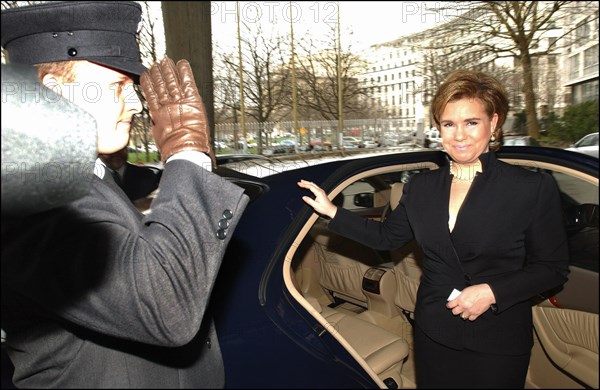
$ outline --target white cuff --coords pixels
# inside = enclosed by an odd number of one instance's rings
[[[182,151],[175,154],[169,158],[166,162],[167,163],[171,161],[181,159],[190,161],[209,171],[212,171],[212,162],[210,157],[205,153],[194,150],[189,150],[187,151]]]

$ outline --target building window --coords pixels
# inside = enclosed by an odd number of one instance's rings
[[[577,104],[581,103],[585,101],[594,100],[598,100],[598,86],[599,88],[598,80],[591,81],[579,84],[573,86],[571,98],[572,98],[572,104]]]
[[[575,54],[575,55],[569,58],[569,78],[571,79],[575,79],[579,77],[579,54]]]
[[[582,45],[590,35],[590,30],[589,25],[587,20],[577,26],[576,31],[576,40],[575,44],[578,45]]]
[[[599,85],[598,80],[593,80],[595,81],[588,82],[582,85],[582,101],[598,100],[599,90],[598,92]]]
[[[594,73],[598,73],[598,45],[596,45],[584,51],[584,64],[583,75],[589,75]]]
[[[556,49],[555,44],[556,46],[557,38],[555,37],[550,37],[549,40],[549,48],[551,51]]]

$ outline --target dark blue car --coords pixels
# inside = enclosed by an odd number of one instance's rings
[[[212,310],[215,316],[225,367],[227,388],[415,388],[412,326],[415,298],[421,274],[421,254],[414,242],[391,252],[375,251],[331,233],[326,226],[327,221],[314,213],[300,198],[308,194],[296,185],[301,178],[320,184],[337,205],[369,218],[384,219],[397,203],[404,183],[415,173],[440,167],[447,162],[444,151],[428,149],[423,151],[346,156],[302,160],[264,159],[228,159],[216,171],[244,188],[251,200],[230,242],[212,297]],[[555,295],[532,302],[535,341],[527,382],[530,388],[598,388],[598,159],[583,154],[556,149],[527,147],[504,147],[497,156],[508,163],[551,173],[560,188],[571,253],[571,272],[565,288]],[[4,386],[10,369],[2,368]]]
[[[412,348],[412,322],[415,298],[421,272],[419,248],[412,243],[392,252],[378,252],[328,232],[325,220],[313,212],[301,199],[306,193],[295,184],[301,179],[311,180],[325,189],[336,204],[369,218],[382,219],[397,203],[404,183],[415,173],[436,168],[446,163],[444,151],[421,151],[340,158],[336,161],[302,160],[298,161],[252,160],[223,165],[219,171],[246,189],[252,200],[232,238],[213,295],[213,303],[226,370],[227,388],[299,387],[304,388],[357,387],[415,388]],[[510,163],[551,173],[559,185],[570,240],[571,270],[569,281],[561,292],[532,303],[536,339],[527,384],[532,387],[598,387],[598,159],[557,149],[526,147],[504,147],[497,156]]]

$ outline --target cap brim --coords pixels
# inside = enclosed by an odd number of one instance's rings
[[[115,70],[139,77],[143,73],[149,70],[139,62],[134,60],[130,60],[122,57],[118,58],[115,57],[111,58],[97,58],[91,57],[85,59],[91,62],[111,68]]]

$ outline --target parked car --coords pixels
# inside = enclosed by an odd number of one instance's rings
[[[273,159],[255,159],[222,164],[214,171],[244,188],[251,200],[232,236],[212,296],[212,307],[223,357],[227,388],[415,388],[412,321],[416,291],[419,285],[421,253],[413,243],[391,252],[375,251],[333,234],[326,227],[327,222],[302,201],[303,191],[296,186],[299,179],[308,179],[320,185],[339,206],[372,219],[383,219],[397,201],[403,185],[413,174],[448,164],[444,151],[429,150],[297,161]],[[532,303],[535,339],[527,381],[527,388],[598,388],[598,159],[558,149],[503,147],[497,156],[505,162],[552,174],[561,192],[571,254],[570,276],[562,291]],[[11,372],[3,367],[3,378]]]
[[[539,142],[536,139],[526,135],[507,135],[502,138],[503,146],[541,146]]]
[[[439,131],[436,127],[433,127],[429,129],[424,131],[425,141],[425,147],[428,148],[440,148],[442,145],[442,140],[441,135]]]
[[[281,147],[290,148],[294,148],[296,145],[296,141],[294,140],[284,139],[279,142],[279,144]]]
[[[362,142],[364,148],[375,148],[380,146],[381,145],[377,142],[372,140],[366,140]]]
[[[359,144],[352,142],[346,142],[346,140],[343,144],[343,148],[346,149],[357,149],[359,148]]]
[[[590,133],[583,137],[574,144],[570,146],[567,150],[569,150],[587,154],[594,157],[599,158],[599,147],[598,132],[594,133]]]
[[[342,142],[345,148],[358,148],[363,147],[362,142],[359,138],[354,137],[350,136],[344,136],[342,140],[344,142]]]

